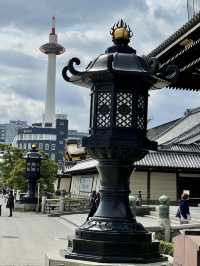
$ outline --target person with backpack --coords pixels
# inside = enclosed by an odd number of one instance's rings
[[[183,193],[181,197],[181,198],[178,210],[177,211],[176,218],[177,216],[180,220],[180,224],[185,224],[189,223],[190,218],[191,219],[189,207],[189,195],[187,193]]]

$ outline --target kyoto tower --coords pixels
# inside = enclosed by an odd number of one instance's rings
[[[45,101],[45,105],[44,122],[43,120],[44,126],[55,126],[55,87],[56,67],[56,55],[59,55],[64,53],[65,52],[65,48],[59,44],[57,42],[57,35],[55,31],[55,17],[52,17],[52,26],[51,31],[49,35],[49,43],[44,44],[40,47],[40,51],[48,55],[48,63],[47,82],[46,97]]]

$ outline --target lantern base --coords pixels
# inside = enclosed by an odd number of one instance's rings
[[[151,237],[151,233],[147,232],[142,225],[138,223],[133,218],[132,222],[128,221],[108,221],[107,219],[103,221],[99,221],[95,218],[83,224],[79,229],[76,230],[76,238],[72,240],[72,247],[66,250],[65,258],[80,260],[85,260],[98,262],[119,263],[126,263],[130,262],[139,263],[148,263],[153,262],[166,261],[166,257],[161,256],[159,252],[159,241],[152,241]]]

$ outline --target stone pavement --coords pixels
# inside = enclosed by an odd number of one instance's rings
[[[87,217],[87,214],[72,214],[68,215],[64,215],[59,218],[63,219],[73,226],[75,228],[83,224],[85,221]],[[151,212],[151,215],[149,215],[142,217],[136,217],[137,221],[141,223],[145,226],[158,226],[158,211],[154,211],[156,212]],[[192,218],[190,222],[191,224],[195,224],[199,223],[200,225],[200,207],[190,207],[191,216]],[[170,206],[170,214],[171,224],[174,225],[180,224],[179,219],[175,217],[178,206]]]
[[[4,208],[2,211],[2,215],[0,218],[0,266],[43,266],[44,262],[45,254],[53,251],[62,249],[66,247],[67,240],[67,236],[73,233],[73,228],[68,224],[59,218],[53,218],[48,216],[35,213],[14,212],[13,217],[8,217],[8,210]]]
[[[8,210],[4,207],[0,219],[0,266],[44,266],[44,257],[47,252],[54,252],[65,248],[67,244],[67,239],[73,235],[74,235],[74,229],[86,221],[87,214],[72,214],[59,217],[49,217],[45,215],[34,213],[14,212],[14,217],[8,217]],[[158,212],[154,212],[151,216],[137,217],[137,220],[146,226],[154,226],[158,225],[157,216]],[[192,219],[191,223],[200,223],[200,208],[191,208]],[[179,222],[175,215],[177,207],[171,207],[170,209],[171,217],[173,224],[178,224]]]

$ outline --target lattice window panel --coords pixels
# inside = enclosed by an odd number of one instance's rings
[[[141,130],[144,130],[145,128],[145,120],[144,115],[142,116],[138,116],[137,119],[137,128]]]
[[[143,96],[140,95],[139,94],[137,103],[138,109],[143,110],[144,110],[145,105],[145,101]]]
[[[98,102],[97,119],[97,127],[104,128],[104,127],[108,127],[110,126],[111,110],[111,93],[109,92],[102,92],[98,93]]]
[[[131,127],[132,125],[132,112],[133,114],[132,108],[132,104],[133,98],[132,93],[117,93],[117,104],[116,121],[116,126],[119,127]]]

